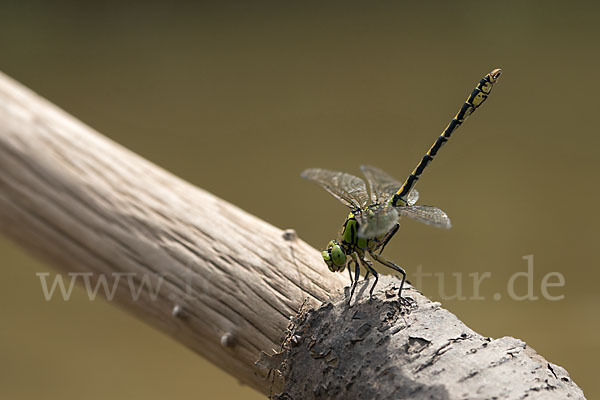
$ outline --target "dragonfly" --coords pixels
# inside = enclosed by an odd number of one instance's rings
[[[330,241],[321,254],[324,261],[331,272],[342,272],[347,266],[351,281],[350,302],[358,282],[361,265],[366,271],[365,280],[371,273],[374,277],[374,282],[370,289],[369,298],[371,298],[378,281],[378,274],[372,265],[375,261],[399,273],[402,277],[398,295],[401,302],[408,301],[401,296],[407,273],[403,268],[381,255],[385,247],[398,230],[400,217],[407,217],[432,226],[447,229],[451,228],[451,221],[445,212],[436,207],[424,205],[416,205],[419,195],[415,185],[426,168],[460,125],[478,108],[485,102],[501,75],[501,69],[494,69],[480,80],[458,112],[403,183],[398,181],[383,171],[375,167],[366,165],[361,166],[361,170],[369,185],[369,192],[363,179],[347,173],[318,168],[305,169],[301,174],[302,177],[319,185],[350,209],[338,239]],[[352,275],[352,263],[354,267],[354,279]]]

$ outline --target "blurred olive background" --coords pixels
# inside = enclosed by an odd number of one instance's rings
[[[281,228],[294,227],[302,238],[319,249],[334,237],[347,212],[344,207],[322,190],[298,176],[305,167],[324,167],[358,174],[360,163],[376,165],[403,180],[451,118],[479,79],[496,66],[505,70],[489,101],[458,131],[420,181],[421,203],[440,206],[453,218],[454,228],[446,232],[406,220],[385,254],[407,269],[410,280],[419,265],[426,272],[446,273],[446,294],[457,292],[451,273],[462,273],[463,294],[473,296],[471,273],[492,272],[479,291],[485,300],[444,300],[444,305],[474,329],[493,338],[509,335],[521,338],[552,362],[564,366],[590,399],[599,396],[595,358],[599,356],[598,228],[598,115],[600,80],[598,5],[579,2],[395,2],[263,3],[37,2],[0,2],[0,69],[111,138],[170,171]],[[191,352],[102,300],[90,302],[80,287],[70,301],[45,301],[36,272],[55,271],[2,237],[1,252],[0,399],[62,399],[263,398]],[[510,275],[528,268],[523,256],[534,255],[534,293],[538,301],[515,301],[506,296]],[[549,291],[565,299],[552,302],[541,297],[540,286],[545,274],[556,271],[564,274],[566,285]],[[424,278],[421,290],[434,299],[442,298],[436,278]],[[526,291],[524,279],[515,287],[520,295]]]

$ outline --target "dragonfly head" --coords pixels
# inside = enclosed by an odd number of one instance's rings
[[[346,265],[347,257],[345,252],[341,245],[335,240],[333,240],[328,243],[327,249],[322,251],[322,256],[330,271],[334,272],[338,272],[343,271]]]

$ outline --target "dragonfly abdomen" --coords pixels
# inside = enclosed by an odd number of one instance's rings
[[[391,200],[392,206],[402,206],[408,204],[407,197],[416,184],[417,181],[427,166],[434,158],[441,147],[448,141],[452,134],[478,107],[482,105],[489,95],[493,86],[497,81],[501,73],[501,69],[495,69],[484,77],[474,89],[458,112],[412,172],[398,191],[394,195]]]

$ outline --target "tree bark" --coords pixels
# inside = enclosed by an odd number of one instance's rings
[[[562,368],[549,363],[515,338],[493,340],[479,336],[453,316],[412,289],[407,291],[416,301],[409,307],[399,305],[395,298],[386,298],[386,290],[399,282],[392,278],[381,280],[375,300],[368,302],[363,291],[358,303],[349,308],[341,292],[348,277],[327,272],[318,252],[296,237],[292,230],[282,231],[216,197],[181,180],[104,137],[4,75],[0,74],[0,230],[19,244],[43,257],[63,272],[77,273],[90,279],[91,288],[107,282],[117,288],[112,302],[127,308],[150,325],[160,329],[248,385],[265,394],[281,389],[292,398],[346,397],[397,398],[545,398],[584,397]]]

